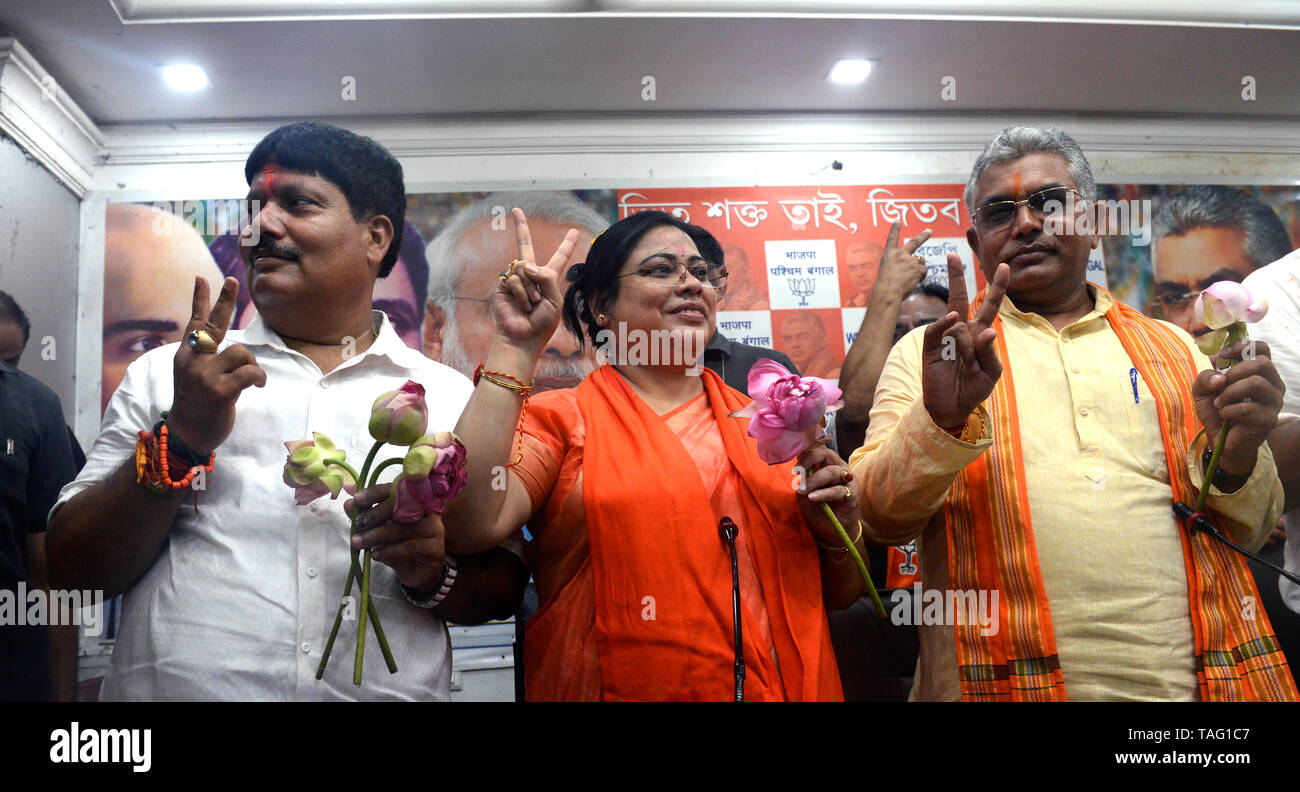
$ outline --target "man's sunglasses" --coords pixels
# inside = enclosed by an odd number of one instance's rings
[[[1075,190],[1064,186],[1047,188],[1032,194],[1021,200],[997,201],[985,204],[977,209],[972,218],[976,226],[986,231],[1000,228],[1010,223],[1021,205],[1028,205],[1033,212],[1040,216],[1063,213],[1069,198],[1069,193],[1073,193],[1082,199],[1082,195]]]

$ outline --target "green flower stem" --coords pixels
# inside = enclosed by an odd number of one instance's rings
[[[1203,512],[1213,480],[1217,474],[1219,459],[1224,448],[1231,421],[1224,420],[1219,431],[1213,451],[1206,470],[1204,476],[1195,507],[1195,512]]]
[[[856,564],[879,614],[882,618],[886,618],[886,612],[872,581],[868,570],[859,552],[829,505],[823,502],[821,506],[835,528],[842,542]]]
[[[348,577],[332,629],[316,673],[316,679],[320,680],[323,675],[340,627],[347,598],[350,594],[354,582],[360,578],[360,570],[356,559],[357,551],[353,551]],[[398,669],[385,635],[379,615],[373,601],[369,602],[368,612],[387,667],[390,673],[395,673]]]
[[[332,628],[316,672],[315,677],[318,681],[323,677],[337,634],[340,628],[347,597],[350,593],[355,577],[355,566],[351,566],[349,572],[344,593],[341,599]]]
[[[1203,512],[1213,480],[1217,474],[1219,462],[1231,424],[1230,420],[1223,420],[1210,460],[1206,469],[1195,507],[1195,512]],[[1229,327],[1219,352],[1247,337],[1246,323],[1238,321]],[[1223,362],[1218,366],[1221,371],[1226,371],[1241,360],[1228,360]]]
[[[404,458],[392,458],[380,463],[375,469],[371,475],[368,487],[374,487],[378,482],[378,477],[383,470],[394,465],[399,465],[404,462]]]
[[[323,464],[328,465],[333,465],[341,467],[351,474],[358,483],[362,480],[358,477],[357,471],[345,462],[341,461],[325,460]]]
[[[366,621],[372,607],[370,595],[370,566],[369,551],[363,553],[363,568],[360,576],[362,607],[357,634],[354,667],[354,685],[360,686],[361,682],[366,636],[365,631]],[[364,487],[372,462],[385,442],[376,440],[369,451],[357,480],[359,487]],[[355,567],[357,561],[357,553],[353,551],[352,562]]]
[[[370,450],[361,469],[360,475],[356,477],[359,486],[362,486],[366,480],[369,469],[374,459],[381,447],[385,444],[381,441],[376,441]]]
[[[387,667],[390,673],[396,673],[398,668],[385,635],[375,603],[373,596],[369,599],[367,611]],[[352,573],[357,581],[361,579],[361,572],[354,559]]]
[[[361,686],[365,647],[365,631],[368,612],[371,605],[369,588],[371,568],[370,552],[367,550],[362,552],[362,582],[361,589],[362,605],[360,619],[357,634],[357,640],[354,664],[353,683],[357,686]]]

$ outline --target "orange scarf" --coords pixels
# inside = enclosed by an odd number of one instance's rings
[[[945,503],[951,588],[958,590],[999,590],[1002,628],[993,636],[983,636],[979,624],[955,626],[962,700],[1066,700],[1066,693],[1052,626],[1050,609],[1038,564],[1023,468],[1022,446],[1014,385],[1000,316],[994,322],[1003,373],[985,405],[990,416],[993,446],[959,474]],[[1259,595],[1244,558],[1205,534],[1191,535],[1180,527],[1188,584],[1198,682],[1202,700],[1298,700],[1296,688],[1266,615],[1260,609],[1252,620],[1243,617],[1240,602]],[[1154,396],[1158,410],[1173,499],[1194,504],[1196,492],[1186,466],[1187,452],[1199,429],[1189,385],[1196,376],[1196,361],[1174,331],[1116,300],[1105,316]],[[970,305],[982,304],[983,290]],[[1220,526],[1224,518],[1212,515]]]
[[[731,699],[734,693],[731,561],[698,470],[685,447],[611,366],[604,366],[586,378],[576,391],[586,428],[583,487],[594,588],[600,670],[604,700]],[[730,514],[752,549],[770,621],[773,647],[760,645],[753,617],[742,607],[747,700],[842,700],[842,693],[822,597],[818,551],[797,507],[790,466],[769,466],[762,461],[742,419],[727,417],[750,401],[727,387],[710,369],[702,370],[703,383],[732,467],[739,478],[740,514]]]

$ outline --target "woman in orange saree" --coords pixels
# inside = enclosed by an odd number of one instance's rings
[[[525,652],[526,689],[530,700],[728,700],[835,700],[842,696],[825,610],[849,605],[862,593],[862,582],[818,504],[828,502],[861,546],[855,485],[844,461],[822,445],[806,451],[791,465],[766,465],[741,419],[729,417],[751,401],[697,362],[714,330],[717,301],[725,284],[726,270],[703,259],[695,242],[704,231],[660,212],[637,213],[611,226],[593,242],[586,261],[570,270],[568,291],[562,298],[557,276],[575,244],[572,232],[546,265],[535,265],[526,219],[514,210],[520,255],[503,276],[493,304],[497,334],[456,431],[469,449],[469,484],[445,514],[449,552],[472,553],[495,546],[526,523],[535,538],[525,553],[537,580],[541,607],[527,625]],[[528,377],[562,316],[573,333],[590,339],[606,362],[577,387],[529,397]]]

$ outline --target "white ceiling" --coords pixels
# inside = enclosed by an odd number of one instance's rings
[[[878,18],[644,18],[583,14],[544,18],[235,21],[124,24],[108,0],[0,0],[0,31],[14,34],[91,118],[99,124],[303,117],[370,118],[512,113],[695,112],[1054,112],[1295,119],[1300,116],[1300,31],[1292,29]],[[157,67],[171,62],[197,62],[206,69],[214,85],[198,95],[178,95],[163,88]],[[846,89],[822,79],[835,59],[849,55],[880,60],[866,84]],[[656,78],[656,101],[642,101],[642,77]],[[356,80],[356,101],[342,100],[342,80],[349,75]],[[956,101],[943,100],[941,80],[955,77]],[[1242,78],[1255,80],[1257,100],[1242,100]]]

